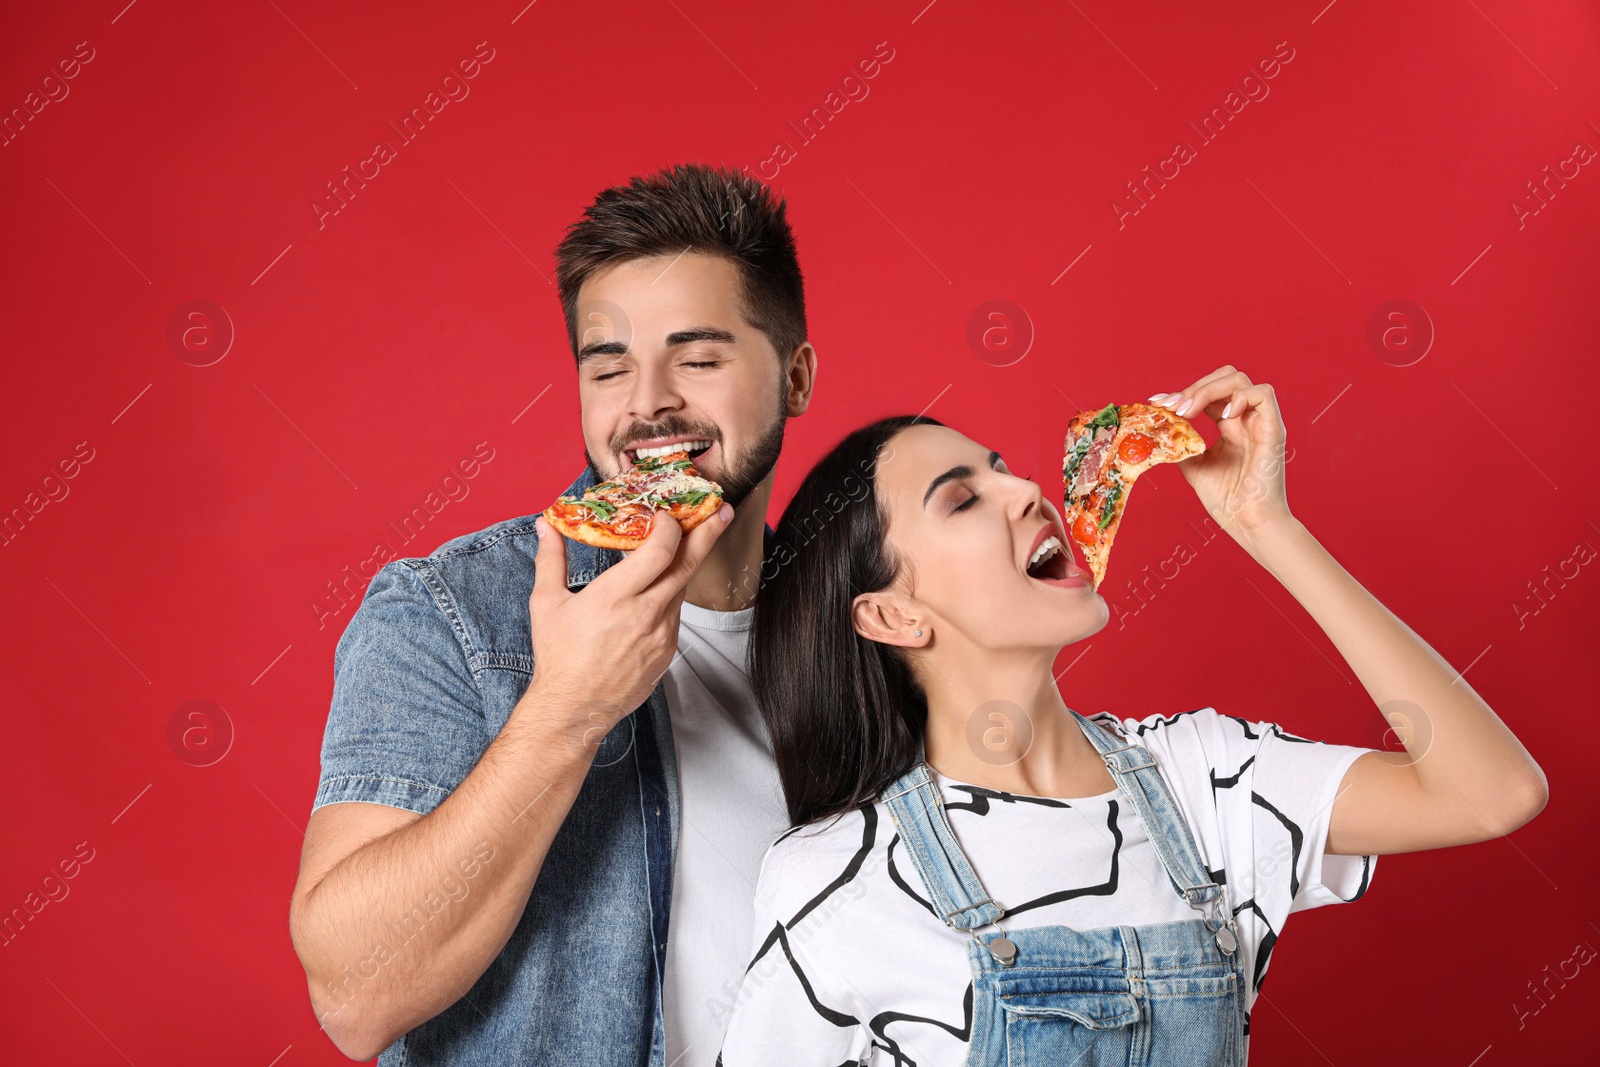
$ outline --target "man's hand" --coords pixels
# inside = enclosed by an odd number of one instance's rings
[[[690,579],[734,515],[727,503],[686,535],[665,509],[658,509],[647,541],[575,594],[567,589],[564,537],[541,517],[535,522],[539,536],[535,582],[529,601],[535,671],[524,700],[530,707],[553,706],[575,709],[578,718],[570,723],[574,738],[593,748],[619,721],[644,702],[676,654],[680,607]]]
[[[646,543],[575,595],[567,590],[563,537],[546,524],[540,526],[535,585],[530,600],[536,673],[516,710],[466,778],[437,808],[425,817],[374,803],[334,803],[312,813],[291,911],[291,934],[305,968],[312,1003],[334,1043],[351,1058],[370,1060],[408,1031],[455,1003],[502,951],[525,908],[552,841],[572,808],[598,743],[623,716],[643,702],[674,656],[680,607],[689,579],[733,516],[730,505],[686,535],[667,512],[659,512]],[[390,936],[385,918],[404,914],[432,894],[441,876],[486,842],[498,858],[475,877],[472,894],[439,914],[378,972],[349,991],[344,987],[374,944]]]

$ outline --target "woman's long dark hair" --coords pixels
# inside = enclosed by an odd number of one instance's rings
[[[902,648],[868,640],[853,630],[851,602],[860,593],[883,590],[901,569],[886,541],[887,517],[875,493],[877,466],[894,458],[889,438],[913,424],[944,425],[931,417],[902,415],[882,419],[850,433],[807,473],[777,526],[772,548],[762,566],[748,655],[752,689],[771,738],[792,826],[798,826],[866,804],[915,764],[927,717],[927,701]]]

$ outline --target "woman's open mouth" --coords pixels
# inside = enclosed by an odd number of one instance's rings
[[[1037,579],[1048,581],[1058,581],[1070,577],[1070,560],[1061,539],[1052,533],[1041,542],[1030,559],[1026,569],[1028,576]]]
[[[1070,546],[1064,543],[1060,534],[1049,528],[1042,531],[1025,568],[1027,576],[1042,583],[1060,588],[1093,587],[1092,575],[1086,568],[1078,564]]]

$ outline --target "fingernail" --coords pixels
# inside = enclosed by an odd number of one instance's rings
[[[734,510],[730,504],[724,502],[719,510],[719,515],[722,521],[726,523],[732,520]]]
[[[1174,410],[1176,414],[1183,415],[1192,407],[1195,402],[1194,398],[1188,398]]]
[[[1224,418],[1228,417],[1232,407],[1231,401],[1225,407],[1221,413],[1221,417]]]
[[[1153,403],[1160,403],[1173,394],[1168,393],[1159,393],[1149,398],[1149,401]]]

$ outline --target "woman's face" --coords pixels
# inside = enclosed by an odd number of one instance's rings
[[[945,426],[915,425],[897,432],[876,469],[876,492],[889,518],[888,541],[903,570],[892,590],[898,610],[913,620],[902,635],[909,639],[917,627],[927,636],[907,642],[918,646],[943,637],[946,647],[965,645],[987,651],[1034,648],[1051,652],[1099,631],[1109,621],[1109,606],[1093,588],[1087,567],[1075,560],[1059,513],[1035,483],[1012,474],[996,452]],[[1060,547],[1031,567],[1030,560],[1053,537]],[[892,626],[901,617],[893,612],[881,616]]]

